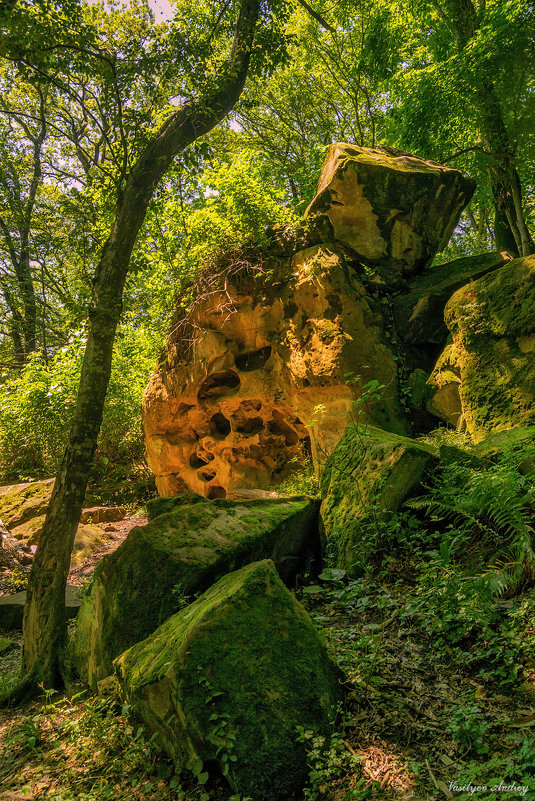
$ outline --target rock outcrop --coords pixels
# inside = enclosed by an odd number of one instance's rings
[[[346,253],[333,243],[308,248],[283,261],[280,281],[231,275],[224,291],[214,292],[194,306],[189,323],[193,336],[190,350],[185,352],[183,339],[168,348],[166,359],[149,383],[142,404],[148,463],[155,474],[159,492],[170,497],[187,488],[211,498],[223,497],[236,488],[267,488],[284,478],[307,449],[321,462],[340,438],[349,418],[354,401],[360,397],[360,386],[373,377],[386,387],[380,403],[368,404],[365,416],[380,426],[402,432],[408,431],[399,397],[397,366],[377,303],[367,295],[357,267]],[[347,384],[348,374],[361,376],[361,383]]]
[[[0,519],[6,527],[10,535],[26,549],[37,545],[54,485],[54,478],[0,487]],[[125,510],[121,507],[94,507],[82,510],[81,521],[76,533],[71,560],[73,567],[81,564],[100,544],[106,532],[96,523],[125,518]]]
[[[366,567],[383,538],[389,536],[387,524],[392,512],[396,511],[419,483],[425,467],[438,456],[438,452],[431,446],[372,427],[351,425],[346,432],[326,464],[321,483],[322,498],[321,517],[325,533],[327,551],[335,564],[354,576]]]
[[[358,409],[360,420],[400,434],[410,433],[406,387],[402,387],[400,342],[388,294],[401,291],[431,295],[433,282],[412,290],[403,277],[422,270],[446,241],[473,189],[473,182],[451,169],[395,151],[359,148],[343,144],[330,148],[320,179],[318,195],[308,209],[308,223],[290,235],[282,231],[273,233],[272,244],[257,253],[231,254],[227,263],[197,287],[197,295],[187,318],[178,321],[164,357],[146,390],[143,403],[143,416],[148,462],[161,495],[172,496],[189,489],[210,498],[224,497],[239,489],[267,489],[286,477],[303,453],[309,451],[319,469],[341,437],[367,382],[373,379],[383,386],[380,400],[372,399]],[[439,306],[447,302],[447,269],[440,272]],[[413,319],[414,296],[400,313]],[[457,287],[464,268],[455,270]],[[494,264],[504,262],[500,255],[493,254]],[[428,361],[430,369],[437,345]]]
[[[78,619],[74,650],[76,663],[83,678],[94,688],[98,681],[111,673],[113,659],[125,650],[146,637],[177,610],[228,572],[259,559],[272,558],[283,580],[291,584],[297,573],[319,557],[320,547],[317,520],[319,502],[304,498],[278,500],[244,501],[218,500],[176,505],[172,511],[159,515],[145,526],[132,529],[124,542],[117,550],[103,558],[95,570],[90,595],[84,598]]]
[[[264,560],[224,577],[193,604],[169,619],[151,636],[121,655],[114,664],[124,695],[150,731],[157,732],[160,742],[179,770],[186,767],[200,774],[207,764],[218,765],[235,792],[258,801],[285,801],[304,786],[308,773],[305,745],[296,741],[297,726],[318,734],[327,734],[341,695],[340,674],[307,613],[281,582],[272,563]]]
[[[431,262],[435,254],[446,246],[462,211],[471,198],[476,182],[461,175],[457,170],[389,148],[366,148],[344,143],[335,143],[329,148],[319,181],[318,192],[308,209],[308,213],[325,213],[330,219],[336,239],[349,247],[367,264],[383,266],[410,273],[420,271]]]
[[[517,426],[524,426],[535,422],[535,255],[514,260],[461,288],[452,297],[445,308],[445,320],[452,336],[452,341],[440,358],[430,380],[430,397],[428,408],[440,409],[442,418],[452,422],[462,414],[468,431],[476,443],[483,440],[488,434]]]

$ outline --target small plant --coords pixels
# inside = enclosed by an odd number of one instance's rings
[[[348,778],[362,773],[361,763],[358,757],[347,748],[343,735],[339,732],[334,732],[329,738],[297,726],[297,741],[306,745],[309,770],[309,785],[304,791],[304,800],[309,801],[317,801],[325,797],[326,792],[336,789],[336,797],[348,801],[362,801],[371,797],[375,786],[379,786],[377,781],[367,785],[361,775],[357,780],[356,786],[350,787],[346,786]]]
[[[480,708],[476,705],[467,705],[469,706],[451,708],[447,711],[451,717],[450,722],[446,730],[465,752],[473,751],[481,755],[489,753],[490,749],[488,738],[488,733],[490,726],[484,719]]]
[[[195,598],[195,596],[186,593],[182,584],[179,582],[172,587],[171,592],[174,598],[177,609],[177,611],[180,611],[192,603]]]
[[[9,593],[14,593],[25,590],[27,587],[29,576],[29,571],[22,567],[14,569],[5,581],[4,586],[5,590]]]

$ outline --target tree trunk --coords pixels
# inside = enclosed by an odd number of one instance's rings
[[[230,111],[241,94],[247,72],[259,8],[259,0],[242,0],[229,64],[210,94],[177,110],[167,119],[147,146],[128,176],[117,209],[115,221],[95,273],[92,308],[76,406],[69,439],[57,477],[31,572],[24,615],[24,634],[23,681],[10,697],[11,702],[34,692],[38,684],[47,687],[61,687],[63,668],[62,658],[66,639],[64,596],[72,547],[82,507],[91,464],[96,446],[111,369],[113,343],[122,308],[122,293],[128,270],[130,256],[153,193],[177,153],[212,128]]]
[[[478,97],[482,120],[482,133],[486,148],[492,154],[492,161],[488,169],[495,203],[497,224],[495,234],[497,242],[515,243],[515,250],[520,255],[525,256],[535,252],[535,245],[528,229],[523,210],[521,184],[515,162],[514,155],[504,120],[500,102],[491,78],[485,77],[478,92]],[[504,231],[506,225],[510,232]]]
[[[488,74],[482,73],[475,93],[481,117],[481,132],[487,149],[492,155],[493,160],[488,169],[495,203],[496,222],[495,235],[497,243],[508,243],[510,251],[513,240],[517,254],[525,256],[535,252],[535,245],[526,224],[521,195],[521,184],[514,156],[514,150],[506,127],[501,104],[492,77]],[[479,29],[485,10],[485,3],[479,4],[477,9],[472,0],[433,0],[434,5],[441,18],[455,35],[459,50],[463,50]]]

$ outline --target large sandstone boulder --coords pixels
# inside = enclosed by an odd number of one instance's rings
[[[367,295],[363,282],[363,269],[351,261],[340,247],[330,244],[312,246],[278,262],[278,272],[268,277],[236,274],[229,276],[224,289],[199,298],[175,342],[169,345],[165,359],[151,379],[143,398],[143,416],[148,462],[161,495],[171,496],[188,489],[214,499],[240,488],[266,489],[284,478],[306,450],[311,449],[317,465],[322,462],[341,437],[363,384],[373,378],[385,386],[380,401],[371,401],[361,411],[365,419],[383,427],[403,433],[409,429],[399,397],[398,367],[382,317],[382,305]],[[362,378],[349,384],[348,374]]]
[[[271,561],[263,561],[250,565],[223,578],[194,603],[168,620],[151,636],[121,655],[115,662],[116,674],[128,701],[150,730],[158,733],[160,743],[179,769],[188,768],[198,773],[207,764],[218,765],[235,792],[258,801],[285,801],[302,788],[308,774],[305,744],[297,742],[296,727],[326,735],[342,694],[339,672],[307,613],[281,582]]]
[[[481,441],[490,433],[535,423],[535,255],[514,260],[458,290],[449,301],[445,310],[445,320],[453,339],[448,355],[438,360],[444,365],[447,361],[449,373],[457,376],[460,405],[466,426],[475,442]],[[443,370],[439,365],[435,372],[438,376]]]
[[[202,276],[193,290],[194,302],[188,313],[177,318],[167,349],[143,396],[143,418],[148,462],[161,495],[170,496],[189,490],[214,499],[248,489],[268,490],[286,477],[307,451],[311,453],[318,473],[343,433],[366,384],[374,379],[384,386],[380,399],[372,398],[358,411],[360,420],[400,434],[410,434],[408,394],[423,394],[423,382],[415,367],[429,371],[436,356],[436,344],[423,363],[406,358],[402,332],[418,337],[431,320],[438,333],[430,334],[432,342],[443,337],[442,310],[449,294],[476,270],[464,264],[438,270],[425,286],[410,287],[405,278],[423,269],[446,241],[473,191],[474,183],[451,168],[395,151],[339,144],[331,146],[323,168],[318,194],[310,206],[306,223],[295,231],[271,231],[270,244],[256,252],[251,247],[222,256],[210,274]],[[389,300],[396,291],[412,295],[396,316]],[[492,254],[494,267],[503,256]]]
[[[365,148],[343,143],[335,143],[329,149],[321,173],[317,194],[307,212],[327,214],[333,227],[335,238],[355,251],[359,258],[369,264],[385,266],[408,272],[419,271],[431,262],[435,254],[445,247],[463,210],[474,192],[475,182],[454,169],[389,148]]]
[[[369,426],[353,426],[348,426],[344,436],[327,462],[322,478],[321,487],[323,500],[321,514],[329,553],[337,566],[347,570],[349,574],[356,574],[364,569],[384,537],[390,513],[397,510],[418,484],[427,465],[438,456],[438,452],[431,446]]]
[[[17,537],[17,529],[35,518],[44,516],[53,490],[54,479],[46,479],[48,480],[30,482],[0,487],[0,518],[13,535]],[[16,538],[25,539],[20,536]]]
[[[93,688],[99,680],[110,674],[113,659],[123,651],[150,634],[185,603],[226,573],[258,559],[272,558],[285,582],[291,583],[300,570],[306,570],[318,555],[320,550],[317,520],[319,502],[304,498],[282,500],[250,501],[217,500],[176,506],[174,510],[157,517],[145,526],[134,528],[116,551],[104,557],[95,570],[91,592],[83,601],[79,615],[74,647],[75,659],[81,674]]]

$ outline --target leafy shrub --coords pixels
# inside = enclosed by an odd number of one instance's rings
[[[39,354],[32,355],[20,373],[6,376],[0,386],[0,481],[11,482],[52,475],[56,471],[65,446],[76,400],[86,333],[84,327],[70,336],[69,343],[47,361]],[[140,417],[141,397],[154,362],[155,345],[143,331],[130,329],[126,320],[117,337],[112,371],[99,440],[97,459],[104,467],[110,462],[123,463],[142,458],[143,442]]]

